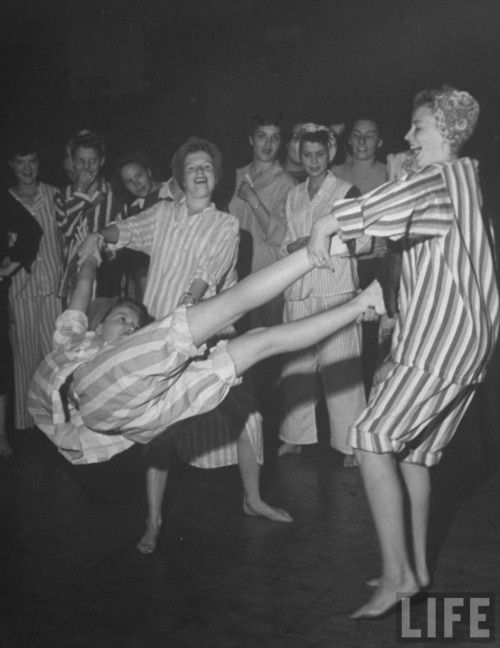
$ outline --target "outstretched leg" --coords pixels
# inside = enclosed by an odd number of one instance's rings
[[[305,348],[316,343],[358,319],[369,308],[373,306],[378,313],[384,312],[382,292],[379,284],[375,282],[347,303],[329,310],[298,320],[279,325],[266,329],[257,329],[229,341],[228,350],[235,364],[237,374],[241,375],[256,363],[268,357]]]
[[[292,522],[293,518],[283,509],[271,507],[262,500],[259,487],[260,467],[257,461],[246,430],[243,430],[238,439],[237,445],[238,457],[238,463],[243,485],[244,492],[243,509],[247,515],[259,515],[278,522]]]
[[[146,523],[146,528],[144,534],[137,545],[138,551],[143,554],[150,554],[155,551],[159,534],[161,529],[162,521],[161,517],[163,498],[165,492],[168,475],[168,470],[151,467],[147,469],[146,481],[148,508],[148,517]]]
[[[382,575],[370,600],[350,616],[354,618],[367,618],[380,616],[393,607],[401,594],[413,595],[419,591],[419,584],[409,561],[405,532],[403,487],[394,456],[390,453],[379,454],[357,450],[356,454],[362,475],[380,546],[382,557]]]
[[[200,345],[224,328],[235,322],[246,313],[269,301],[285,290],[289,285],[313,268],[305,248],[248,276],[231,288],[209,299],[204,300],[188,309],[188,320],[194,343]]]

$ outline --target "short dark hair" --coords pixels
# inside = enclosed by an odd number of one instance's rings
[[[116,164],[116,169],[119,175],[124,166],[131,164],[137,164],[146,169],[151,169],[151,164],[149,160],[145,154],[140,151],[129,151],[121,156],[118,160]]]
[[[299,142],[299,154],[301,153],[303,142],[309,142],[322,144],[328,152],[330,142],[329,139],[329,135],[328,131],[324,130],[318,130],[313,132],[304,132],[300,135]]]
[[[103,137],[96,131],[88,130],[90,131],[80,131],[73,135],[68,142],[72,157],[74,156],[78,148],[93,148],[101,159],[105,157],[105,143]]]
[[[262,113],[260,114],[255,114],[252,116],[251,129],[250,135],[253,135],[256,129],[262,126],[274,126],[282,128],[282,113]]]
[[[187,155],[200,151],[208,153],[212,159],[214,164],[215,180],[218,181],[220,177],[222,168],[222,156],[220,151],[215,144],[207,140],[193,136],[188,141],[181,145],[174,155],[172,161],[172,171],[175,179],[180,188],[184,190],[184,165]]]
[[[354,129],[355,124],[360,121],[368,121],[373,123],[376,127],[378,134],[381,135],[380,121],[375,117],[366,113],[361,113],[353,119],[349,121],[347,133],[349,138],[352,133]]]
[[[127,297],[121,297],[107,310],[100,322],[104,323],[107,317],[111,315],[113,311],[120,307],[127,306],[138,315],[138,328],[141,328],[155,320],[148,312],[145,306],[140,302]]]
[[[25,136],[23,137],[13,138],[6,144],[7,158],[10,162],[17,156],[22,156],[39,153],[39,142],[33,137]]]

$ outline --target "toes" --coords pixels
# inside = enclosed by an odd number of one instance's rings
[[[286,511],[282,509],[273,509],[274,514],[272,518],[276,521],[282,522],[289,523],[293,522],[293,517]]]

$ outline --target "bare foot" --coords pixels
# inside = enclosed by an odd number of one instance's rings
[[[272,507],[264,502],[262,499],[254,502],[250,502],[244,497],[243,504],[243,509],[245,514],[253,516],[263,516],[273,521],[280,522],[289,523],[293,522],[293,518],[289,513],[282,509]]]
[[[288,454],[301,454],[301,445],[292,444],[287,442],[283,442],[281,446],[278,449],[278,457],[284,456]]]
[[[403,596],[413,596],[419,592],[420,588],[414,577],[409,575],[406,580],[397,583],[386,579],[381,579],[374,593],[368,602],[349,616],[353,619],[366,619],[379,617],[390,611],[399,601]]]
[[[147,521],[146,525],[146,529],[144,534],[140,540],[137,545],[137,549],[141,554],[146,555],[154,553],[156,549],[157,543],[161,528],[161,523],[151,524]]]
[[[8,458],[8,457],[12,455],[12,449],[9,444],[5,435],[0,435],[0,459]]]
[[[347,454],[349,455],[344,455],[343,462],[343,467],[346,468],[353,468],[358,466],[357,459],[356,461],[356,456],[353,454]]]

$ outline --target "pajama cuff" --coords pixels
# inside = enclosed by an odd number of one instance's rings
[[[220,380],[231,386],[239,385],[242,381],[242,378],[237,376],[234,362],[227,348],[229,340],[220,340],[210,352],[210,359],[212,363],[213,372],[217,375]]]
[[[173,312],[170,327],[171,341],[174,348],[177,352],[188,357],[196,357],[204,354],[206,350],[206,343],[196,347],[193,341],[192,335],[187,318],[187,309],[186,305],[181,305]]]

